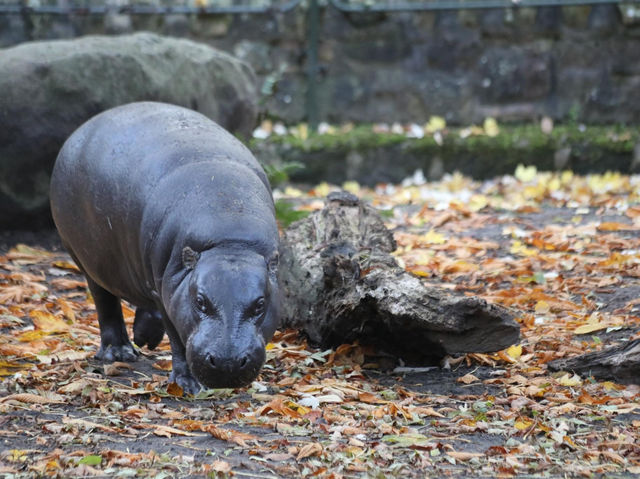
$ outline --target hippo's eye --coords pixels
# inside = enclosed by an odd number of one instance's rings
[[[256,300],[252,306],[251,311],[251,316],[254,317],[261,317],[265,312],[265,300],[262,296]]]
[[[203,312],[207,312],[207,307],[205,298],[200,294],[199,293],[196,297],[196,305],[199,310]]]

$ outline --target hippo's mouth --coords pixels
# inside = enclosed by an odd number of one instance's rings
[[[241,372],[223,371],[218,372],[211,371],[211,368],[206,365],[201,365],[195,364],[191,365],[192,372],[197,380],[204,386],[208,388],[239,388],[249,385],[259,374],[262,364],[261,362],[254,368],[246,369]]]
[[[265,360],[266,355],[264,349],[259,353],[255,353],[249,356],[244,360],[236,360],[224,358],[216,358],[212,360],[209,354],[192,354],[188,361],[191,372],[202,385],[208,388],[237,388],[249,385],[258,375]]]

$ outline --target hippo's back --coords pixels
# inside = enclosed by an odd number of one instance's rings
[[[155,224],[163,221],[162,215],[188,216],[192,218],[178,218],[178,222],[196,221],[197,204],[189,205],[190,177],[197,184],[199,172],[205,175],[237,178],[249,195],[247,211],[258,217],[273,211],[270,189],[264,172],[248,149],[228,132],[201,114],[181,107],[153,102],[139,102],[118,107],[99,114],[78,128],[65,143],[58,156],[52,175],[50,196],[53,217],[63,242],[86,273],[102,286],[118,295],[134,301],[148,295],[149,278],[144,276],[148,269],[141,249],[145,243],[145,236],[152,237],[158,231],[145,231],[145,216],[158,216],[149,220]],[[174,204],[186,209],[190,213],[172,212]],[[211,211],[205,212],[206,216],[215,216],[217,207],[213,205]]]

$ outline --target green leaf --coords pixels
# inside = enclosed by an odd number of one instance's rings
[[[305,211],[299,211],[295,210],[292,204],[284,200],[277,200],[275,204],[276,217],[284,229],[292,223],[305,217],[309,215],[309,212]]]
[[[91,465],[91,466],[100,465],[102,461],[102,459],[101,455],[89,455],[82,458],[82,459],[78,461],[78,464]]]

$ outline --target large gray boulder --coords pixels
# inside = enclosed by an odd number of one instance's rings
[[[58,151],[67,137],[86,120],[105,109],[134,101],[151,100],[176,104],[199,111],[233,132],[247,136],[253,128],[257,113],[257,95],[254,73],[245,63],[208,46],[181,39],[167,38],[148,33],[114,37],[93,36],[70,40],[27,43],[0,51],[0,228],[36,227],[49,223],[48,192],[49,176]]]

